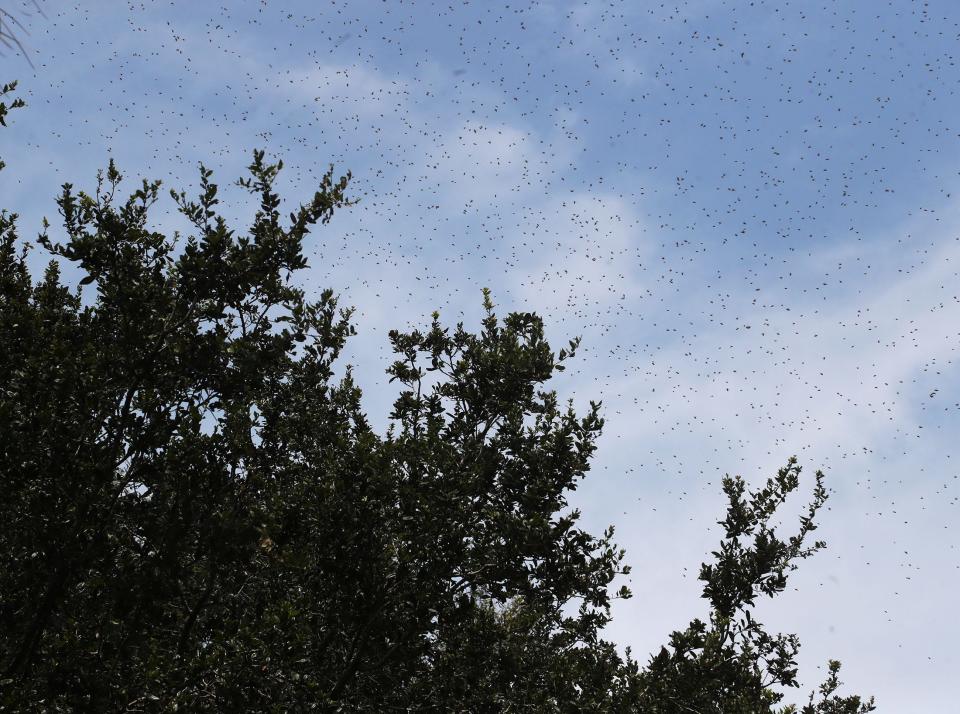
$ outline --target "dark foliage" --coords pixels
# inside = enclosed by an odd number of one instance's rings
[[[352,331],[349,314],[328,290],[311,302],[292,280],[307,265],[301,249],[308,232],[348,204],[346,178],[327,173],[312,199],[285,217],[273,185],[279,169],[257,152],[244,185],[260,206],[247,233],[236,233],[217,212],[217,187],[201,166],[199,198],[172,195],[196,232],[181,243],[149,228],[148,211],[160,196],[160,183],[145,181],[125,199],[117,195],[121,177],[112,162],[91,194],[66,185],[57,201],[64,228],[62,243],[42,234],[41,246],[82,271],[76,290],[62,284],[56,259],[34,284],[12,214],[0,216],[0,626],[0,708],[5,711],[301,711],[772,712],[795,679],[796,637],[769,634],[750,616],[755,597],[780,593],[795,563],[823,546],[807,539],[826,494],[819,473],[809,510],[795,535],[780,538],[770,519],[799,482],[795,460],[754,494],[738,479],[725,480],[729,504],[721,546],[700,573],[713,614],[675,635],[645,667],[601,638],[612,599],[630,594],[611,585],[627,568],[610,529],[599,538],[582,531],[566,499],[586,474],[602,423],[597,404],[580,416],[543,385],[573,356],[578,342],[554,353],[534,314],[515,313],[498,320],[488,293],[480,332],[444,327],[435,313],[428,330],[390,334],[397,359],[389,373],[400,386],[389,433],[379,436],[366,422],[349,369],[336,376],[333,365]],[[862,714],[873,705],[837,696],[836,663],[828,680],[804,714]]]

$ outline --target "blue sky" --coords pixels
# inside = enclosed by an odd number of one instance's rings
[[[958,452],[960,309],[956,266],[960,265],[958,7],[954,2],[565,2],[328,2],[134,3],[45,0],[26,37],[35,70],[13,55],[0,61],[29,101],[2,136],[4,206],[21,213],[24,235],[34,234],[64,180],[86,188],[111,155],[131,179],[145,175],[188,190],[202,159],[225,184],[239,176],[256,146],[285,161],[286,195],[303,200],[328,164],[353,172],[358,206],[340,213],[309,245],[311,290],[331,286],[357,311],[358,334],[346,359],[357,366],[373,423],[382,424],[392,395],[384,380],[388,328],[424,324],[432,310],[477,325],[482,287],[490,286],[500,310],[535,309],[544,316],[555,345],[582,334],[585,349],[556,387],[579,402],[602,398],[608,423],[593,473],[575,498],[594,530],[613,522],[632,562],[635,599],[618,605],[609,637],[647,653],[701,609],[695,573],[718,537],[719,477],[734,472],[758,481],[795,453],[810,473],[823,467],[834,493],[821,533],[831,547],[794,574],[794,589],[760,611],[768,623],[801,634],[804,684],[819,682],[827,657],[841,658],[850,690],[875,693],[884,711],[946,711],[954,700],[956,592],[960,585]],[[227,190],[225,205],[239,222],[253,212],[238,190]],[[155,214],[158,227],[184,228],[168,203]]]

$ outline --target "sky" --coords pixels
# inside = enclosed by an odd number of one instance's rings
[[[0,137],[2,206],[19,213],[24,237],[36,235],[44,215],[56,223],[55,195],[64,181],[91,190],[96,171],[113,158],[132,186],[144,176],[185,191],[195,188],[201,160],[222,181],[224,212],[241,225],[254,211],[239,189],[228,189],[260,147],[285,164],[280,186],[293,205],[308,198],[327,166],[352,174],[354,205],[307,241],[309,291],[332,287],[355,312],[356,334],[343,360],[354,365],[372,423],[384,427],[394,393],[382,372],[391,360],[386,331],[426,325],[435,308],[449,324],[480,325],[482,288],[490,287],[498,312],[537,311],[556,347],[579,335],[584,347],[554,387],[579,405],[601,399],[606,426],[591,474],[572,498],[594,533],[613,523],[632,568],[633,599],[617,603],[606,636],[644,658],[693,617],[706,615],[696,571],[719,541],[723,474],[740,474],[757,486],[795,454],[806,474],[792,513],[799,513],[816,469],[824,470],[832,495],[818,532],[829,547],[792,574],[788,592],[758,608],[758,619],[801,637],[801,690],[793,702],[821,680],[828,658],[842,659],[845,691],[875,694],[881,711],[943,712],[955,705],[956,592],[960,586],[960,452],[955,435],[960,424],[960,300],[960,96],[960,5],[954,2],[608,1],[456,2],[238,0],[224,3],[41,0],[43,15],[23,16],[29,61],[9,51],[1,60],[5,80],[18,79],[26,102]],[[168,200],[154,213],[157,228],[186,230]]]

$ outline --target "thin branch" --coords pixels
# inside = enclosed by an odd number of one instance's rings
[[[36,69],[32,61],[28,50],[20,39],[18,34],[30,35],[29,30],[17,17],[5,9],[0,7],[0,43],[11,50],[16,50],[27,62],[31,69]],[[37,0],[33,0],[32,5],[41,17],[47,18]],[[32,14],[22,10],[21,14],[29,18]]]

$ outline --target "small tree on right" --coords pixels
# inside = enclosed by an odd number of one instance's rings
[[[783,698],[780,688],[798,686],[796,658],[800,641],[795,634],[770,634],[751,614],[758,596],[773,597],[785,589],[788,574],[802,561],[826,546],[822,540],[809,542],[809,536],[816,528],[815,517],[827,498],[823,472],[818,471],[811,500],[795,534],[782,538],[771,521],[788,496],[799,487],[800,468],[795,457],[760,489],[750,493],[741,477],[726,477],[722,485],[728,501],[725,519],[719,522],[725,534],[711,564],[702,564],[699,579],[704,582],[703,596],[712,604],[708,623],[695,618],[685,630],[673,632],[668,643],[636,677],[637,699],[641,711],[656,714],[688,712],[771,712],[793,714],[798,711],[795,705],[774,709]],[[875,709],[873,697],[865,701],[858,695],[838,697],[840,662],[830,660],[828,678],[799,711],[803,714],[864,714]]]

